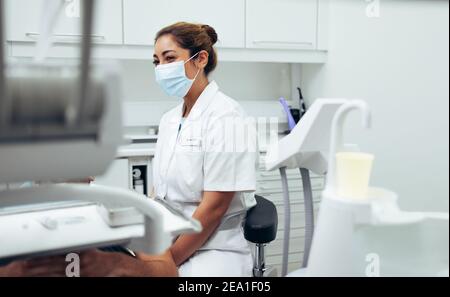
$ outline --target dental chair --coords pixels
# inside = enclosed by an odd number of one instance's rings
[[[247,241],[255,245],[254,258],[253,276],[260,277],[275,276],[276,271],[274,269],[266,267],[265,258],[265,246],[276,239],[278,223],[278,216],[276,207],[272,202],[260,196],[255,195],[256,203],[258,204],[247,212],[247,216],[244,222],[244,235]]]

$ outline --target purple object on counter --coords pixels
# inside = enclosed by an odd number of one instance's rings
[[[292,115],[289,107],[287,102],[284,98],[280,98],[279,100],[282,105],[284,110],[286,114],[288,119],[288,124],[290,132],[291,131],[295,128],[296,124],[294,119]]]

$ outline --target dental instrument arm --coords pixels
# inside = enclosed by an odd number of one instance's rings
[[[34,61],[12,61],[0,69],[0,147],[0,181],[5,183],[22,182],[28,180],[48,181],[61,178],[69,179],[92,175],[102,175],[116,154],[117,146],[123,143],[123,135],[121,119],[120,89],[121,83],[119,71],[115,63],[99,62],[91,66],[91,35],[95,0],[83,1],[83,37],[81,53],[81,61],[45,61],[41,63]],[[21,158],[15,158],[20,150]],[[65,167],[55,166],[63,162]],[[2,10],[2,20],[6,11]],[[73,154],[73,158],[65,157]]]
[[[91,47],[91,39],[93,23],[93,18],[95,6],[95,0],[86,0],[82,2],[83,21],[82,26],[82,42],[81,49],[80,90],[79,88],[80,95],[79,104],[76,110],[77,119],[76,117],[77,124],[81,123],[81,118],[85,108],[87,99],[90,94],[90,79],[89,81],[90,73]]]
[[[291,213],[290,198],[288,182],[286,171],[286,167],[281,167],[279,170],[280,172],[283,191],[283,201],[285,217],[284,218],[284,232],[283,251],[282,266],[282,270],[281,275],[286,277],[288,269],[289,247],[290,239],[291,217]]]
[[[91,66],[91,37],[95,0],[84,0],[83,5],[83,37],[81,51],[81,61],[50,61],[43,63],[23,61],[14,61],[5,66],[3,31],[0,36],[0,183],[24,182],[28,180],[45,182],[62,179],[76,179],[86,176],[98,176],[104,173],[116,155],[118,146],[123,143],[120,96],[120,72],[110,63],[97,63]],[[161,254],[170,247],[172,237],[185,233],[201,231],[201,226],[197,221],[185,218],[173,213],[156,202],[129,191],[98,186],[62,185],[46,185],[24,189],[0,191],[0,208],[23,208],[22,212],[0,216],[0,239],[2,243],[0,258],[7,259],[59,254],[65,251],[82,250],[107,246],[139,243],[143,251],[150,254]],[[102,207],[114,203],[127,210],[138,210],[137,216],[132,212],[131,219],[138,218],[139,222],[119,226],[109,221],[108,212],[104,212]],[[71,208],[57,207],[39,212],[28,211],[28,205],[70,201],[84,201],[88,203]],[[77,219],[74,224],[66,224],[51,217],[68,215]],[[4,19],[4,1],[0,0],[0,24]],[[21,228],[23,220],[29,221],[35,228]],[[32,220],[42,215],[51,215],[49,220]]]
[[[336,189],[335,181],[336,167],[335,155],[343,148],[343,136],[344,122],[346,118],[347,114],[354,110],[359,110],[362,114],[362,126],[367,129],[371,127],[371,115],[370,110],[368,106],[364,101],[360,100],[353,100],[349,102],[344,104],[337,110],[336,114],[333,119],[332,125],[330,150],[329,155],[329,170],[327,178],[327,185],[325,189],[326,192],[333,193]]]
[[[4,52],[5,45],[4,40],[4,1],[0,0],[0,130],[7,129],[6,125],[10,122],[8,120],[9,116],[8,109],[9,111],[8,104],[8,100],[6,97],[6,93],[5,86],[6,88],[5,77],[5,66],[4,59],[5,61]]]
[[[0,207],[6,208],[27,205],[31,203],[46,203],[68,201],[79,201],[92,202],[107,205],[112,204],[116,207],[133,207],[145,216],[145,231],[143,235],[139,225],[131,225],[123,229],[123,233],[128,229],[137,231],[133,232],[134,238],[144,236],[142,240],[143,244],[139,246],[140,250],[150,254],[162,254],[170,247],[172,237],[187,232],[199,232],[201,228],[200,224],[194,220],[188,220],[171,212],[158,203],[150,199],[143,199],[141,195],[124,189],[106,187],[97,185],[93,186],[70,184],[57,184],[0,192]],[[0,258],[7,258],[24,255],[34,254],[49,250],[48,246],[57,251],[70,251],[79,248],[99,247],[110,246],[111,242],[104,242],[103,236],[109,241],[116,238],[121,244],[123,235],[119,234],[112,238],[107,235],[92,229],[85,232],[82,237],[74,237],[69,234],[60,234],[60,238],[51,238],[46,242],[41,242],[33,246],[29,244],[34,239],[25,237],[18,238],[14,241],[3,245],[0,251]],[[8,239],[8,235],[4,233],[12,228],[5,228],[0,234],[0,241]],[[113,228],[117,233],[120,228]],[[126,242],[131,238],[124,238]]]
[[[300,168],[300,172],[303,186],[304,204],[305,216],[305,241],[303,259],[302,267],[306,268],[308,264],[310,251],[313,239],[314,231],[314,205],[310,174],[309,170],[305,168]]]

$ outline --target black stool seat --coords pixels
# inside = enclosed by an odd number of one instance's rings
[[[258,244],[264,244],[272,242],[276,237],[278,222],[278,217],[276,208],[274,204],[270,201],[260,196],[254,196],[258,204],[247,212],[247,216],[244,225],[244,235],[247,241]]]

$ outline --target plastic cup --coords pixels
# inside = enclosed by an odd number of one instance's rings
[[[337,193],[339,197],[355,200],[366,200],[368,197],[369,185],[374,159],[374,155],[365,153],[353,152],[341,152],[336,154],[336,177]]]

